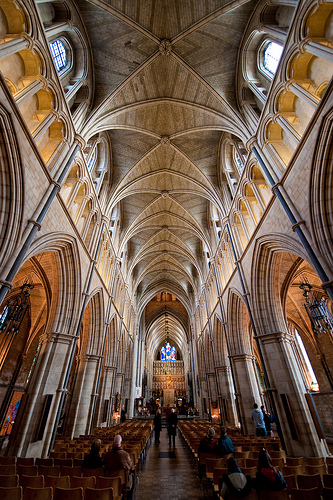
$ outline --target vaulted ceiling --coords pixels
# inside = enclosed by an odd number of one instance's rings
[[[236,79],[240,43],[247,23],[257,2],[252,0],[110,0],[79,0],[77,4],[90,40],[95,82],[93,108],[82,132],[85,137],[92,137],[97,132],[108,131],[112,147],[112,170],[109,205],[109,213],[119,203],[121,218],[121,231],[118,256],[126,249],[127,263],[124,267],[125,278],[136,295],[139,307],[143,307],[158,292],[167,291],[178,297],[189,312],[198,298],[207,272],[207,257],[213,256],[216,250],[216,242],[210,222],[212,207],[223,217],[226,213],[224,200],[221,193],[220,143],[224,133],[232,133],[245,142],[250,135],[237,108]]]

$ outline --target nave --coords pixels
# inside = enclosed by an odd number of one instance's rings
[[[134,491],[133,500],[165,500],[166,497],[176,500],[184,500],[190,498],[193,500],[207,500],[213,498],[213,488],[207,489],[205,482],[200,483],[198,476],[198,468],[186,444],[178,429],[175,446],[169,446],[167,430],[163,427],[160,437],[160,444],[155,444],[153,433],[151,437],[151,444],[147,451],[145,460],[143,461],[141,473],[138,475]]]

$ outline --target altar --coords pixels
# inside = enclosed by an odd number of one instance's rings
[[[165,407],[168,405],[172,407],[174,405],[175,401],[175,393],[174,389],[164,389],[163,392],[163,406]]]

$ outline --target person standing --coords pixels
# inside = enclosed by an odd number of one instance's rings
[[[258,409],[258,407],[257,403],[254,403],[253,407],[254,409],[252,410],[251,417],[255,424],[256,434],[257,437],[262,437],[266,436],[266,429],[264,420],[264,416],[261,410]]]
[[[161,411],[162,410],[158,409],[155,415],[154,420],[155,439],[155,444],[159,444],[160,442],[160,433],[162,429]]]
[[[264,406],[261,406],[261,410],[263,414],[264,418],[264,420],[267,436],[271,436],[272,432],[271,425],[272,422],[271,417],[266,410]]]
[[[120,421],[122,423],[126,421],[126,415],[124,405],[123,405],[121,410],[121,414]]]
[[[173,445],[175,448],[175,442],[176,432],[178,420],[177,415],[175,412],[175,408],[172,408],[171,412],[169,416],[168,423],[168,427],[169,443],[170,447],[171,445],[171,436],[173,439]]]

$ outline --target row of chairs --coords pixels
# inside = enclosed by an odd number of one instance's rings
[[[23,490],[22,486],[16,486],[18,487],[6,488],[0,487],[0,500],[116,500],[116,495],[115,497],[113,487],[100,489],[90,488],[86,488],[85,494],[82,487],[76,488],[61,488],[57,487],[54,491],[51,487],[46,487],[36,488],[28,487]]]

